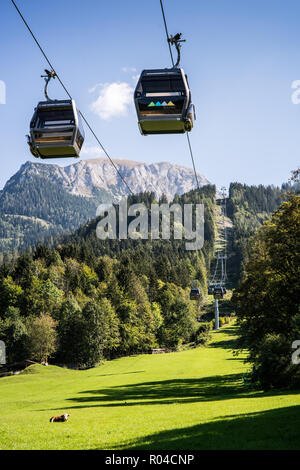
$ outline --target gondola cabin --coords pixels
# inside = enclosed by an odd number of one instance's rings
[[[208,288],[208,295],[213,295],[214,291],[214,285],[209,285]]]
[[[30,125],[30,134],[28,137],[28,143],[32,154],[37,158],[45,159],[56,158],[66,158],[71,157],[78,158],[84,141],[84,132],[79,114],[75,104],[74,100],[59,100],[55,101],[45,101],[39,102],[34,112]]]
[[[200,298],[200,292],[198,288],[191,288],[190,295],[190,300],[199,300]]]
[[[134,98],[137,113],[139,129],[142,135],[157,134],[178,134],[187,132],[192,130],[195,118],[194,106],[191,102],[191,95],[186,75],[182,68],[173,68],[171,69],[162,69],[144,70],[141,75],[136,87]]]
[[[215,298],[222,299],[226,293],[226,288],[223,286],[214,286],[214,290],[213,294]]]

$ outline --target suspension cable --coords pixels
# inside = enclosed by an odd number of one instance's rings
[[[56,76],[62,87],[68,96],[71,100],[73,99],[63,82],[55,70],[55,69],[47,56],[32,30],[31,29],[28,24],[14,0],[10,0],[17,11],[33,39],[53,72],[55,72]],[[103,151],[107,157],[117,173],[129,191],[133,196],[133,192],[115,164],[104,147],[96,134],[83,114],[79,109],[79,113],[92,134]]]
[[[174,68],[175,63],[174,62],[172,51],[169,34],[168,31],[165,14],[164,11],[163,0],[160,0],[160,3],[163,17],[164,23],[167,39],[168,44],[169,48],[170,55],[171,57],[172,65]]]
[[[197,176],[195,165],[193,153],[190,141],[189,134],[187,131],[186,136],[187,134],[187,139],[189,148],[192,161],[195,177],[198,189],[199,190],[200,188],[198,180],[198,174]]]
[[[228,279],[227,272],[227,245],[226,222],[226,215],[227,217],[226,210],[226,188],[222,188],[222,198],[219,205],[221,208],[221,214],[222,220],[219,225],[220,225],[218,232],[220,237],[218,240],[219,246],[216,250],[216,263],[214,273],[211,281],[209,282],[212,284],[217,283],[225,287],[226,280]],[[220,264],[218,263],[220,259]],[[219,269],[221,272],[219,273]]]
[[[160,0],[160,3],[163,17],[166,34],[170,53],[171,58],[173,67],[174,67],[174,61],[171,46],[170,36],[169,35],[167,25],[163,4],[163,0]],[[198,178],[196,171],[193,153],[188,132],[186,134],[191,158],[196,181],[198,190],[200,189]]]
[[[224,186],[222,189],[221,187],[222,193],[222,198],[223,196],[222,203],[223,220],[224,240],[224,283],[226,279],[227,281],[227,237],[226,222],[225,218],[227,217],[226,198],[226,189]]]
[[[216,263],[216,264],[213,276],[211,281],[209,282],[213,284],[215,282],[217,274],[219,261],[219,259],[217,256]]]

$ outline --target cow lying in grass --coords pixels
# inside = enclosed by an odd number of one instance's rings
[[[55,416],[51,417],[50,422],[63,422],[67,421],[69,416],[70,416],[69,414],[65,413],[65,414],[57,416]]]

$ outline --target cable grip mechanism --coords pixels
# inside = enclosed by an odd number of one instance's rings
[[[55,71],[54,70],[48,71],[50,70],[45,69],[46,75],[41,75],[41,77],[45,79],[45,82],[44,93],[47,101],[55,101],[51,99],[50,100],[48,93],[48,87],[49,83],[52,78],[53,78],[54,80],[57,75]]]
[[[181,39],[182,33],[177,33],[175,36],[171,35],[170,36],[168,39],[168,41],[171,45],[175,45],[177,52],[177,59],[176,63],[173,68],[175,68],[179,67],[181,56],[181,43],[186,41],[185,39]]]

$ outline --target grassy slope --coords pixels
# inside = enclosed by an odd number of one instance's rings
[[[162,355],[143,355],[119,359],[105,363],[101,367],[85,371],[71,371],[55,367],[31,366],[31,373],[0,379],[0,449],[168,449],[249,449],[300,448],[300,396],[297,392],[285,393],[265,393],[251,390],[244,386],[241,377],[246,368],[240,359],[233,356],[231,349],[234,345],[234,327],[227,327],[214,333],[212,342],[209,347]],[[50,416],[69,411],[70,417],[68,423],[49,423]]]

